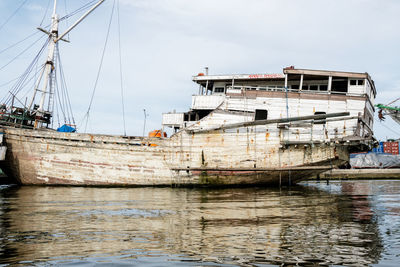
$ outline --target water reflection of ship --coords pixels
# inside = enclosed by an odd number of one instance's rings
[[[1,257],[8,257],[9,251],[15,251],[18,261],[37,259],[48,260],[63,259],[78,255],[83,258],[99,254],[120,258],[155,255],[184,255],[199,260],[208,260],[228,263],[241,261],[280,263],[325,261],[332,264],[368,264],[377,262],[381,254],[380,246],[381,242],[376,222],[371,218],[360,221],[354,220],[351,205],[345,205],[349,200],[347,196],[330,194],[322,191],[295,188],[289,192],[275,189],[242,189],[204,190],[157,188],[46,188],[24,187],[9,192],[2,208],[4,213],[0,220],[3,234]],[[10,262],[10,258],[6,258],[2,262]]]

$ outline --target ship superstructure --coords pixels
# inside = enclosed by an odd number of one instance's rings
[[[310,143],[335,139],[359,139],[372,137],[374,106],[376,91],[374,83],[368,73],[362,73],[331,71],[297,69],[291,67],[283,69],[283,74],[218,75],[208,75],[200,74],[193,77],[193,81],[199,85],[199,94],[193,96],[191,108],[188,112],[163,114],[163,126],[172,127],[176,131],[183,129],[188,129],[194,132],[198,132],[220,128],[230,128],[231,124],[252,122],[265,121],[272,119],[286,119],[304,116],[329,114],[333,113],[348,112],[348,116],[310,121],[301,120],[297,123],[285,124],[280,123],[276,129],[280,129],[280,137],[282,144],[287,142]]]

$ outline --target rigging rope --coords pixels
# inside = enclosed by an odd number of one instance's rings
[[[97,2],[97,0],[92,0],[92,1],[77,9],[69,14],[65,15],[65,16],[60,18],[59,21],[61,21],[65,19],[67,19],[77,14],[78,13],[90,8],[96,4]]]
[[[26,1],[23,1],[21,5],[6,19],[4,23],[0,25],[0,30],[11,20],[20,9],[24,6],[27,1],[28,0],[24,0]]]
[[[120,77],[120,82],[121,96],[122,108],[123,122],[124,136],[126,136],[126,131],[125,112],[124,100],[123,83],[122,63],[121,42],[120,23],[120,17],[119,0],[117,0],[117,13],[118,33],[118,39],[119,53],[119,57]]]
[[[38,34],[40,32],[38,31],[35,32],[31,34],[19,41],[7,47],[2,50],[0,50],[0,54],[14,47],[30,38]]]
[[[0,83],[0,87],[4,87],[17,80],[21,78],[24,74],[21,75],[5,83],[1,84]]]
[[[1,67],[0,66],[0,71],[2,70],[17,59],[23,54],[31,48],[44,37],[42,36],[41,35],[39,39],[38,39],[33,43],[23,50],[23,51],[13,58],[7,63]]]
[[[41,49],[32,61],[28,67],[25,71],[20,77],[16,83],[12,88],[10,91],[10,94],[5,95],[1,102],[6,104],[10,102],[13,94],[15,95],[19,93],[26,83],[26,80],[33,69],[37,63],[40,57],[47,46],[49,39],[47,39]],[[43,65],[41,68],[45,67]]]
[[[385,125],[383,124],[385,123],[380,122],[383,127],[395,134],[399,136],[400,136],[400,133],[393,130]]]
[[[67,5],[67,0],[64,0],[64,5],[65,13],[68,14]],[[66,17],[66,27],[68,30],[69,26],[68,17],[67,19]],[[67,35],[67,39],[71,39],[69,37],[69,32]]]
[[[36,70],[36,71],[29,79],[25,80],[21,86],[20,85],[21,90],[20,90],[16,93],[19,94],[26,85],[33,80],[37,80],[35,79],[37,74],[41,72],[41,70],[44,66],[43,64],[42,67],[41,66],[40,70]],[[21,98],[23,98],[27,96],[29,92],[30,93],[31,92],[31,88],[27,88],[26,92],[25,93]],[[34,85],[36,82],[37,81],[34,81]]]
[[[91,107],[92,107],[93,101],[97,86],[101,71],[103,63],[104,57],[108,42],[109,36],[113,18],[115,7],[115,3],[116,1],[114,0],[113,3],[111,14],[108,26],[106,37],[103,49],[99,67],[98,70],[94,86],[91,96],[91,97],[88,109],[83,119],[83,123],[84,122],[86,118],[85,131],[86,133],[87,126],[89,119],[89,115]]]
[[[400,101],[400,98],[398,98],[396,99],[388,104],[387,103],[388,106],[398,101],[399,99]]]
[[[61,81],[61,91],[65,108],[67,115],[64,114],[64,121],[75,126],[76,127],[71,104],[67,88],[65,77],[63,70],[60,53],[59,54],[59,49],[57,52],[57,57],[59,64],[58,63]],[[61,105],[61,100],[60,103]]]
[[[44,21],[47,16],[47,12],[48,12],[51,0],[48,0],[48,4],[47,5],[46,10],[41,21],[40,25],[41,27]]]

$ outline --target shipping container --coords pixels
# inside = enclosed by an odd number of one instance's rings
[[[383,153],[386,153],[395,155],[399,154],[399,142],[383,142]]]
[[[384,153],[392,154],[396,155],[399,154],[399,149],[397,148],[393,148],[393,147],[391,148],[384,148]]]
[[[399,147],[399,143],[397,142],[385,142],[383,143],[384,147]]]

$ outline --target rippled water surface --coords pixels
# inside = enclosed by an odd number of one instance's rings
[[[262,266],[285,264],[319,266],[325,265],[366,266],[370,265],[400,266],[400,181],[348,181],[324,183],[308,182],[300,186],[279,189],[261,188],[208,189],[146,188],[37,187],[0,187],[0,264],[35,265],[108,265],[187,266],[245,265]]]

